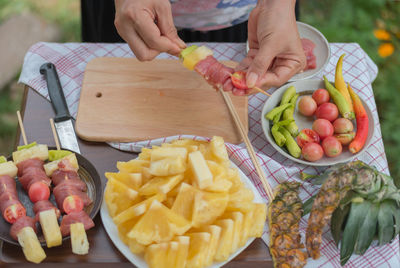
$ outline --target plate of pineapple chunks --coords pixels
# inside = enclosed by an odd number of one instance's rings
[[[263,199],[251,182],[229,159],[224,140],[220,137],[213,137],[211,141],[198,141],[187,139],[182,139],[143,149],[137,158],[127,162],[117,162],[118,173],[107,172],[105,175],[108,179],[104,194],[104,199],[101,209],[101,217],[106,230],[114,244],[126,258],[138,267],[174,267],[178,268],[191,267],[219,267],[230,261],[247,247],[257,237],[261,237],[266,219],[267,209]]]

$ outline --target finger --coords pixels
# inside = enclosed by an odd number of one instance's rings
[[[161,52],[167,52],[175,55],[179,53],[181,49],[176,44],[166,37],[161,35],[160,29],[156,25],[153,20],[147,13],[143,13],[140,19],[136,20],[134,26],[137,32],[147,46],[152,49],[157,50]]]
[[[251,63],[253,59],[250,57],[248,56],[242,60],[235,68],[235,71],[242,70],[247,70]]]
[[[272,61],[276,55],[275,52],[270,49],[270,44],[269,46],[268,42],[263,42],[265,43],[260,46],[260,48],[255,56],[248,69],[246,77],[246,83],[249,88],[253,88],[257,83],[260,78],[265,74]]]
[[[125,38],[124,38],[133,52],[137,59],[141,61],[149,61],[155,58],[159,53],[159,51],[152,49],[148,48],[144,42],[140,37],[134,30],[133,27],[131,30],[127,32],[129,34],[125,34]]]
[[[158,22],[157,23],[159,27],[161,34],[165,36],[175,43],[176,44],[182,49],[186,47],[186,45],[184,41],[180,39],[177,33],[177,31],[174,25],[171,8],[169,1],[164,1],[163,4],[156,7],[157,18]]]
[[[264,76],[258,81],[257,85],[260,86],[276,87],[281,85],[288,81],[292,76],[300,71],[302,65],[299,61],[291,59],[287,59],[277,58],[274,63],[270,70],[266,72]]]

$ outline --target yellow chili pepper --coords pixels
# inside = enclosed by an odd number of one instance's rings
[[[348,104],[348,105],[350,109],[350,118],[348,119],[353,119],[355,118],[353,106],[352,101],[345,82],[344,80],[342,71],[343,61],[345,54],[342,54],[339,59],[336,66],[335,79],[335,86],[338,91],[342,94]]]

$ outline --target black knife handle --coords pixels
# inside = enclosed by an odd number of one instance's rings
[[[63,121],[67,120],[71,118],[63,91],[60,82],[57,72],[56,67],[51,63],[44,63],[40,68],[40,73],[45,76],[47,84],[48,90],[52,105],[56,115],[54,118],[55,122]]]

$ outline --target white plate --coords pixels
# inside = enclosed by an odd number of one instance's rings
[[[146,268],[148,267],[143,257],[139,255],[132,253],[127,245],[122,242],[119,237],[117,228],[113,221],[108,212],[107,206],[105,202],[105,198],[104,197],[100,212],[101,218],[106,231],[114,244],[125,257],[133,264],[139,268]],[[232,161],[230,166],[237,168],[239,171],[242,182],[249,188],[253,191],[254,195],[254,203],[263,203],[264,201],[260,194],[250,180]],[[253,242],[255,238],[250,238],[245,245],[237,250],[237,251],[230,255],[229,259],[223,262],[214,263],[210,267],[214,268],[222,266],[227,263],[233,259],[245,249]]]
[[[307,24],[297,21],[297,25],[300,37],[301,38],[306,38],[310,40],[315,44],[314,53],[316,57],[316,68],[314,69],[307,70],[303,72],[296,74],[291,78],[290,77],[289,82],[308,79],[315,76],[323,70],[328,63],[330,58],[331,50],[330,52],[330,47],[328,42],[321,32],[315,28]],[[246,43],[246,53],[249,49],[248,41]]]
[[[374,125],[375,127],[373,116],[371,111],[367,104],[361,99],[361,100],[369,118],[369,128],[366,143],[362,149],[357,154],[353,154],[348,150],[347,146],[343,146],[343,151],[338,157],[330,158],[325,156],[316,162],[310,162],[305,160],[292,157],[287,151],[285,147],[279,147],[276,143],[270,131],[270,120],[265,119],[264,115],[279,104],[283,94],[288,87],[293,86],[295,87],[297,93],[310,91],[310,96],[315,89],[325,88],[324,82],[321,80],[303,80],[286,84],[278,89],[268,98],[263,107],[261,115],[262,128],[269,143],[280,153],[293,161],[307,165],[318,166],[327,166],[350,161],[364,152],[371,142],[374,132]],[[316,120],[312,117],[307,117],[300,114],[296,106],[294,114],[294,119],[300,130],[307,128],[311,129],[313,121]],[[356,126],[354,119],[352,123]]]

